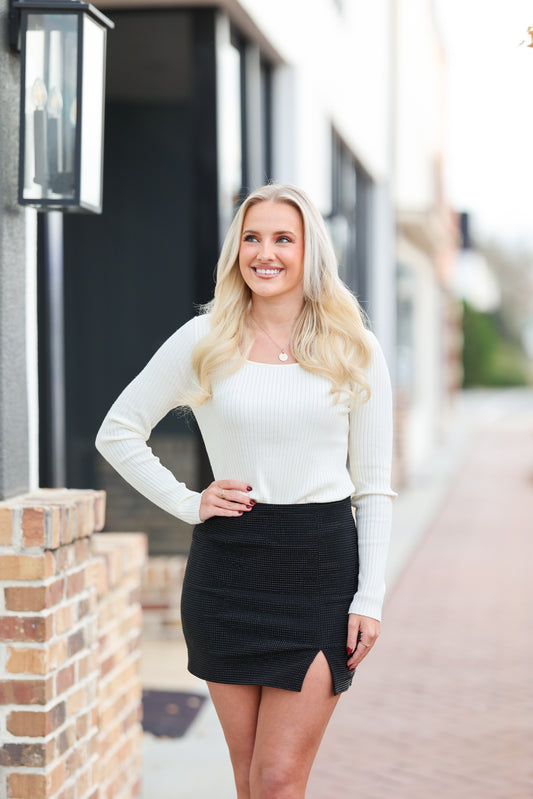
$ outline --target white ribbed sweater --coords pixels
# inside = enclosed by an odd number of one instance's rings
[[[249,496],[258,502],[282,504],[337,501],[351,495],[356,512],[360,566],[358,589],[349,611],[379,619],[385,590],[384,575],[390,533],[392,492],[390,485],[392,438],[392,409],[390,381],[382,351],[373,334],[369,333],[373,352],[367,375],[371,389],[371,400],[352,409],[348,402],[335,404],[329,381],[303,369],[297,364],[269,364],[247,361],[236,373],[215,383],[212,399],[193,410],[204,440],[215,479],[239,479],[253,487]],[[142,371],[118,397],[103,422],[96,439],[97,449],[129,483],[161,508],[190,523],[198,525],[201,494],[190,490],[162,465],[146,443],[154,426],[171,410],[184,404],[184,392],[197,383],[191,363],[192,348],[208,330],[208,314],[191,319],[164,343]]]

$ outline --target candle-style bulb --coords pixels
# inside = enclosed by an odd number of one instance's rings
[[[36,110],[44,110],[46,106],[48,95],[46,87],[43,80],[40,78],[36,78],[33,84],[31,92],[32,94],[32,99]]]
[[[62,95],[60,91],[56,86],[50,90],[50,92],[48,96],[47,109],[49,116],[55,118],[60,118],[63,108],[63,100]]]

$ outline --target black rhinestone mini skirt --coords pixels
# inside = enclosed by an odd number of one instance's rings
[[[188,671],[204,680],[221,683],[259,685],[299,691],[309,667],[319,652],[323,652],[329,664],[335,695],[350,688],[354,673],[347,668],[346,639],[349,607],[357,588],[358,561],[357,532],[348,498],[337,502],[287,505],[259,504],[239,517],[213,517],[195,527],[184,580],[181,605],[183,630],[188,650]]]

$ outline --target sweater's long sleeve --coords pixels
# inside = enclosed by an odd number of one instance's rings
[[[154,503],[171,514],[192,524],[200,523],[199,510],[201,494],[189,489],[164,467],[146,443],[152,430],[168,412],[183,403],[183,392],[190,390],[194,376],[190,363],[191,351],[198,336],[196,330],[198,322],[197,317],[182,327],[162,345],[142,371],[123,391],[112,406],[102,424],[96,438],[96,448],[124,479]]]
[[[391,529],[392,500],[396,495],[390,486],[392,453],[392,394],[389,374],[381,348],[374,336],[370,334],[373,348],[372,359],[367,374],[371,389],[370,399],[365,403],[354,408],[350,415],[349,450],[350,472],[355,489],[351,502],[356,509],[359,559],[359,580],[357,592],[350,607],[350,612],[368,616],[380,620],[385,587],[384,576]]]

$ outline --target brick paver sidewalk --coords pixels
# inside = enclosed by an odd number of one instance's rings
[[[478,433],[426,538],[394,589],[385,609],[382,637],[356,675],[353,688],[342,697],[323,742],[309,784],[307,799],[490,799],[533,799],[533,420],[529,415],[494,424]]]

